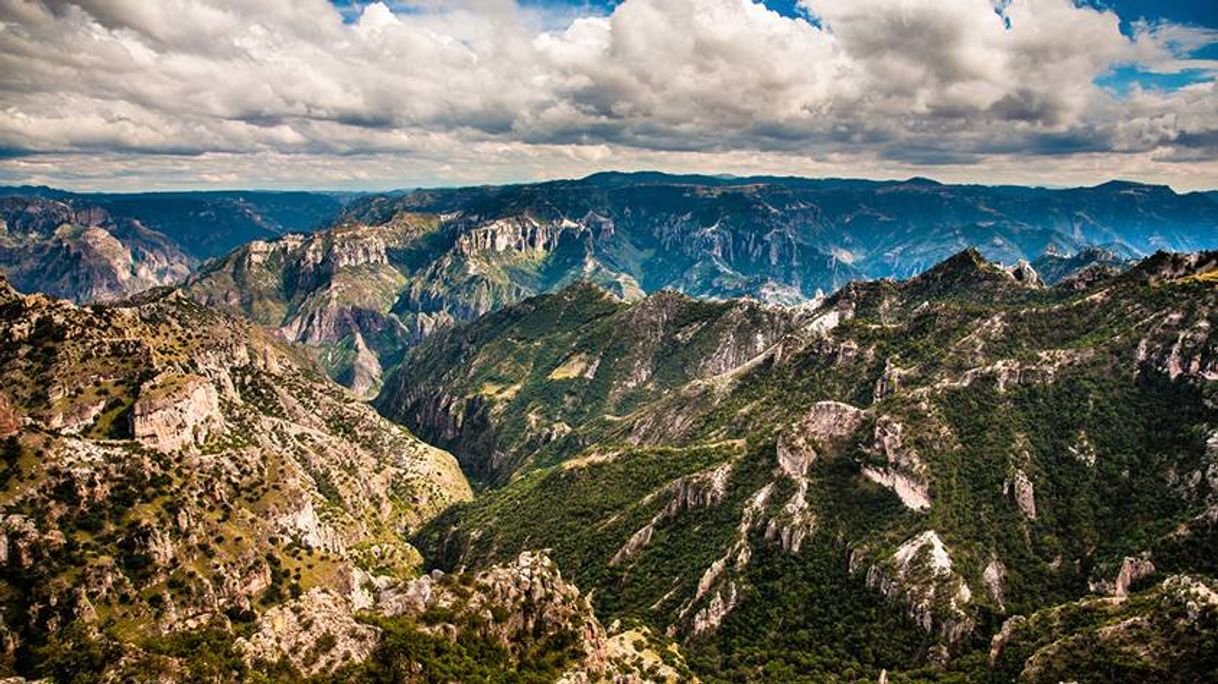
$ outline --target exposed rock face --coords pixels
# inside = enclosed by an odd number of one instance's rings
[[[776,444],[779,474],[795,484],[796,490],[788,501],[766,523],[765,534],[766,540],[777,541],[785,551],[798,554],[805,539],[815,531],[817,517],[808,499],[808,470],[817,457],[817,449],[834,449],[846,438],[858,431],[867,413],[851,405],[835,401],[816,402],[800,421],[779,435]],[[724,600],[724,606],[732,603]]]
[[[1098,453],[1085,432],[1080,432],[1076,438],[1074,443],[1067,448],[1068,452],[1073,458],[1089,467],[1095,467],[1098,460]]]
[[[382,375],[382,368],[376,354],[370,350],[359,331],[352,333],[354,339],[355,355],[351,371],[350,388],[358,395],[367,395],[379,386],[379,382]]]
[[[729,581],[724,585],[716,589],[708,604],[702,608],[695,614],[692,624],[692,634],[697,635],[703,635],[717,629],[723,619],[736,605],[738,598],[737,588],[734,582]]]
[[[803,420],[779,437],[777,446],[779,466],[783,473],[792,478],[803,477],[816,455],[815,446],[819,444],[827,444],[853,434],[861,425],[865,415],[862,410],[844,403],[833,401],[823,401],[815,404]]]
[[[925,630],[939,632],[949,643],[958,644],[972,632],[975,623],[965,610],[972,597],[972,592],[962,577],[954,571],[952,561],[945,545],[934,530],[929,530],[903,543],[889,558],[869,567],[866,574],[866,585],[879,591],[891,600],[905,603],[911,616]]]
[[[1155,564],[1145,557],[1124,557],[1116,576],[1111,580],[1092,581],[1090,585],[1091,591],[1104,593],[1119,598],[1128,597],[1130,585],[1143,578],[1153,575],[1156,571]]]
[[[772,541],[777,540],[784,551],[797,554],[800,552],[804,539],[810,536],[815,530],[817,517],[808,499],[808,482],[806,478],[797,479],[797,490],[777,514],[769,520],[766,526],[765,539]]]
[[[892,359],[890,358],[885,360],[885,367],[883,372],[876,382],[873,391],[873,401],[878,402],[886,397],[895,393],[901,388],[901,378],[905,375],[913,372],[913,369],[904,369],[899,366],[894,364]]]
[[[649,499],[668,497],[669,503],[652,517],[648,524],[636,531],[609,561],[611,565],[622,564],[634,556],[650,542],[658,526],[684,512],[695,509],[711,507],[721,500],[727,488],[734,464],[730,461],[719,466],[675,480],[656,493],[648,496]]]
[[[476,256],[485,252],[497,253],[510,252],[514,253],[535,252],[544,255],[555,249],[564,230],[572,230],[577,234],[583,230],[583,226],[543,225],[528,215],[496,220],[477,227],[461,236],[457,243],[457,249],[469,256]]]
[[[1145,336],[1139,342],[1136,359],[1139,364],[1165,373],[1172,379],[1184,378],[1207,382],[1218,380],[1218,359],[1212,354],[1216,333],[1209,319],[1203,316],[1175,311],[1158,313]]]
[[[71,402],[63,406],[54,406],[47,415],[45,423],[49,428],[67,434],[78,434],[89,426],[104,409],[106,404],[105,400],[99,400]]]
[[[1008,271],[1016,281],[1028,287],[1043,287],[1044,283],[1034,267],[1026,260],[1021,259],[1013,266]]]
[[[1016,502],[1021,512],[1026,518],[1034,520],[1037,516],[1034,485],[1026,473],[1021,469],[1017,469],[1014,473],[1013,477],[1004,484],[1004,495],[1013,495]]]
[[[201,445],[213,434],[223,429],[224,421],[220,411],[217,392],[208,380],[200,376],[166,374],[153,379],[141,387],[132,412],[132,430],[135,438],[165,452],[172,452],[190,445]]]
[[[665,684],[677,684],[688,679],[680,670],[669,663],[674,661],[684,663],[680,650],[675,645],[670,645],[662,650],[651,645],[653,638],[651,631],[645,627],[619,631],[617,625],[609,627],[611,635],[607,641],[607,651],[612,673],[612,681],[627,684],[658,682]],[[596,681],[585,672],[577,670],[565,674],[559,684],[577,684]]]
[[[989,591],[991,600],[998,606],[999,610],[1004,610],[1005,596],[1005,589],[1006,567],[998,558],[993,558],[986,566],[983,572],[983,578]]]
[[[882,416],[876,419],[874,434],[873,450],[885,456],[887,467],[862,466],[862,474],[869,479],[893,490],[905,506],[913,510],[925,510],[930,508],[929,483],[926,478],[926,467],[913,447],[906,444],[903,437],[905,429],[903,424],[887,416]]]
[[[582,654],[578,667],[596,674],[605,673],[609,665],[607,634],[592,612],[591,605],[577,588],[563,580],[557,567],[545,553],[523,552],[512,563],[490,567],[466,579],[445,577],[442,573],[425,576],[401,586],[388,588],[380,594],[377,611],[390,616],[420,616],[430,608],[441,608],[454,614],[450,622],[422,626],[426,630],[455,637],[460,630],[469,629],[501,646],[514,658],[524,657],[541,642],[573,636]]]
[[[995,664],[1015,631],[1023,627],[1027,622],[1027,618],[1021,615],[1017,615],[1010,618],[1005,621],[1000,631],[992,637],[989,655],[989,663],[991,667]]]
[[[99,206],[73,206],[63,201],[36,197],[9,197],[0,199],[0,224],[8,228],[0,231],[0,266],[18,288],[30,292],[42,292],[79,302],[110,301],[158,286],[173,284],[185,279],[194,262],[173,240],[130,219],[116,218]]]

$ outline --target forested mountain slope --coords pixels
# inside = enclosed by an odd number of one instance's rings
[[[386,380],[377,408],[453,453],[488,492],[429,523],[417,539],[426,556],[445,567],[491,564],[526,549],[549,548],[564,573],[593,593],[601,619],[636,618],[685,642],[696,672],[709,680],[874,678],[887,669],[892,679],[981,678],[1056,681],[1062,672],[1186,682],[1211,672],[1215,626],[1215,522],[1218,516],[1218,416],[1213,401],[1217,371],[1218,255],[1155,254],[1128,271],[1082,286],[1045,287],[1026,267],[1003,269],[968,249],[909,281],[853,283],[818,305],[793,309],[743,302],[706,303],[663,292],[630,304],[586,284],[532,300],[429,338]],[[1157,640],[1176,646],[1156,651],[1140,646]]]

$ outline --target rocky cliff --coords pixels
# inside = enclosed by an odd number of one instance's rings
[[[562,578],[558,569],[544,553],[524,552],[512,561],[473,573],[446,574],[439,571],[405,582],[378,582],[368,604],[357,605],[319,588],[271,610],[259,619],[253,634],[238,641],[236,647],[247,662],[289,662],[297,672],[312,676],[329,675],[340,681],[421,681],[443,666],[452,678],[529,676],[539,681],[640,683],[689,681],[689,673],[679,651],[638,628],[610,634],[596,618],[586,597]],[[417,647],[423,643],[435,650],[426,657]]]

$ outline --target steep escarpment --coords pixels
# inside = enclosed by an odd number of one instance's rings
[[[989,677],[1009,666],[989,663],[991,639],[1038,614],[1107,595],[1158,640],[1176,627],[1154,616],[1155,584],[1170,575],[1213,577],[1215,433],[1213,317],[1218,308],[1213,255],[1155,255],[1130,271],[1078,287],[1045,287],[1025,268],[1004,269],[967,250],[907,282],[854,283],[813,306],[782,310],[737,302],[689,303],[664,293],[628,305],[586,285],[532,300],[427,340],[389,380],[377,404],[382,411],[453,447],[466,469],[494,487],[488,493],[426,524],[415,541],[441,567],[482,567],[525,549],[547,547],[565,574],[593,594],[600,619],[635,619],[686,644],[694,670],[709,678],[779,680],[852,676]],[[1153,668],[1205,661],[1197,646],[1213,638],[1213,625],[1201,619],[1170,658],[1139,654]],[[1010,661],[1032,670],[1041,644]],[[1060,662],[1097,664],[1073,651]],[[1101,660],[1136,642],[1132,635]]]
[[[373,228],[346,226],[309,236],[293,235],[271,242],[255,241],[209,265],[192,278],[186,289],[199,302],[245,315],[257,323],[277,330],[284,339],[304,343],[317,350],[317,358],[332,376],[361,395],[377,390],[383,367],[394,363],[404,349],[419,339],[437,322],[425,317],[401,317],[392,311],[408,279],[390,260],[390,256],[432,233],[438,226],[432,218],[400,217],[394,224]]]
[[[325,591],[331,608],[347,615],[370,605],[369,588],[411,579],[421,560],[405,536],[447,507],[472,495],[453,458],[380,417],[290,348],[247,323],[200,306],[178,292],[158,293],[120,304],[79,308],[63,300],[19,295],[0,280],[0,376],[5,386],[0,418],[4,455],[0,481],[0,567],[4,645],[0,668],[25,675],[86,676],[96,668],[143,678],[221,665],[239,638],[284,602]]]

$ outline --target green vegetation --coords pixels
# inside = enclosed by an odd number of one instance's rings
[[[816,681],[874,679],[886,668],[892,681],[1009,681],[1033,653],[1016,649],[1008,669],[987,666],[990,639],[1010,616],[1047,612],[1112,583],[1125,557],[1152,558],[1157,572],[1134,583],[1133,591],[1149,591],[1171,573],[1214,573],[1215,527],[1204,514],[1216,497],[1206,476],[1215,458],[1207,444],[1218,425],[1212,382],[1194,368],[1213,368],[1208,333],[1218,322],[1218,292],[1194,278],[1120,277],[1080,292],[1029,287],[967,252],[907,283],[868,283],[845,288],[820,309],[848,312],[841,324],[820,336],[803,330],[820,312],[755,316],[739,303],[704,303],[661,294],[636,304],[604,306],[598,292],[582,286],[530,301],[430,339],[389,379],[378,403],[381,410],[454,449],[468,471],[492,489],[432,522],[415,539],[428,559],[447,567],[487,564],[528,548],[550,548],[566,574],[593,595],[601,620],[632,619],[684,635],[694,671],[709,681]],[[864,586],[869,568],[890,558],[902,543],[934,529],[970,597],[961,607],[974,628],[949,645],[905,616],[905,607]],[[857,432],[836,444],[818,444],[803,496],[812,531],[797,554],[777,546],[798,484],[776,473],[776,441],[818,401],[843,401],[867,411]],[[684,455],[740,444],[714,461],[734,464],[725,492],[711,504],[659,515],[671,499],[660,493],[698,469]],[[1061,659],[1119,679],[1153,679],[1164,667],[1092,637],[1097,660],[1084,659],[1081,646]],[[890,489],[862,477],[860,468],[904,468],[927,483],[929,511],[909,511]],[[769,334],[782,345],[765,356],[739,354],[728,375],[706,372],[706,359],[721,357],[740,337]],[[723,622],[710,635],[691,637],[691,619],[718,591],[736,594]],[[1196,669],[1194,648],[1210,639],[1214,629],[1202,620],[1180,658]],[[880,444],[875,431],[879,418],[901,427],[897,446]],[[622,559],[627,542],[651,522],[650,536]],[[935,581],[921,566],[900,582]],[[768,497],[758,511],[749,502],[768,485]],[[740,530],[747,528],[748,555],[740,561]],[[930,616],[937,622],[953,616],[937,605]],[[1138,616],[1148,605],[1134,602],[1127,616]],[[710,591],[698,599],[699,579]]]
[[[382,630],[382,638],[370,658],[365,662],[342,669],[330,676],[319,678],[318,682],[328,684],[367,682],[390,684],[407,681],[446,684],[450,682],[474,682],[516,684],[540,684],[553,682],[574,659],[571,650],[548,643],[546,649],[520,659],[513,659],[501,645],[468,629],[460,629],[456,640],[426,631],[411,620],[399,618],[368,617],[366,621]]]
[[[821,533],[800,555],[789,554],[774,546],[761,544],[747,574],[749,593],[738,609],[729,614],[713,639],[696,640],[690,647],[691,665],[706,682],[771,681],[854,681],[877,678],[881,670],[908,669],[924,658],[933,640],[846,571],[847,560],[830,536]]]

